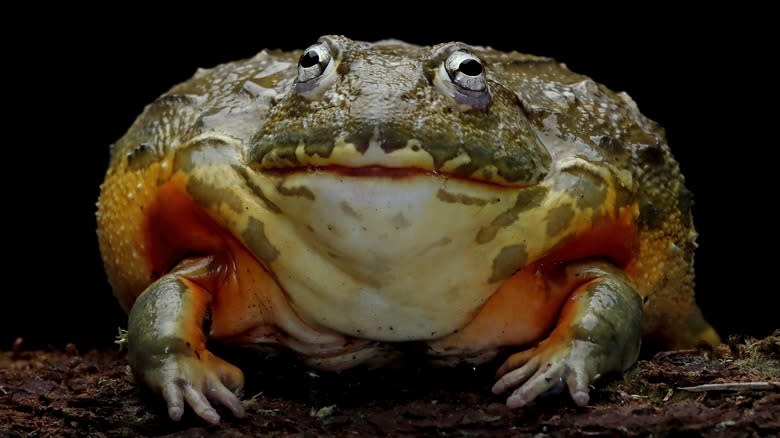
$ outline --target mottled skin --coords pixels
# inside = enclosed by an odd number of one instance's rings
[[[219,421],[214,405],[224,405],[236,416],[245,414],[237,397],[244,381],[241,371],[208,352],[208,341],[289,347],[314,368],[340,370],[360,364],[380,365],[414,349],[440,365],[485,362],[503,351],[513,352],[499,369],[494,392],[512,391],[507,405],[520,407],[544,392],[566,386],[577,405],[588,403],[588,386],[603,373],[626,370],[636,359],[642,335],[675,348],[720,342],[695,305],[693,290],[694,230],[691,217],[691,198],[659,126],[642,116],[628,95],[614,92],[550,59],[452,43],[424,48],[393,40],[369,44],[331,35],[302,52],[262,52],[251,59],[203,70],[150,104],[115,146],[99,200],[98,237],[108,277],[119,303],[129,312],[129,360],[138,379],[165,397],[171,419],[180,419],[186,403],[208,422]],[[413,342],[426,348],[395,348]]]

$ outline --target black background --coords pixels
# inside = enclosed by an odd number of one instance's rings
[[[309,46],[320,34],[337,33],[368,41],[392,37],[424,45],[454,40],[553,57],[613,89],[629,92],[644,114],[666,127],[668,139],[695,196],[694,220],[700,235],[696,261],[698,300],[708,318],[723,335],[740,334],[763,336],[780,327],[777,315],[775,273],[776,226],[772,211],[776,203],[777,168],[772,154],[777,145],[775,73],[769,65],[777,49],[768,50],[770,29],[761,25],[761,12],[711,10],[685,13],[633,5],[635,11],[570,10],[556,5],[538,10],[509,11],[494,6],[474,4],[459,9],[438,1],[436,14],[422,14],[416,7],[374,4],[369,8],[346,11],[322,4],[315,8],[291,3],[272,10],[228,9],[228,5],[168,15],[153,10],[99,11],[39,11],[24,18],[24,30],[4,36],[7,46],[3,97],[4,277],[0,299],[0,349],[9,349],[15,337],[23,337],[26,347],[61,347],[73,341],[82,349],[109,345],[125,317],[112,295],[103,273],[95,235],[95,203],[108,159],[108,146],[122,135],[145,105],[172,86],[190,77],[196,68],[251,56],[263,48],[295,49]]]

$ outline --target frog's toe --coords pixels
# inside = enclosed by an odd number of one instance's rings
[[[205,361],[205,366],[195,372],[190,378],[178,385],[183,387],[184,398],[197,415],[210,423],[215,424],[219,422],[220,418],[213,406],[221,405],[229,409],[235,417],[242,417],[246,414],[237,395],[239,394],[243,385],[243,375],[239,369],[206,351],[201,354],[201,359]]]
[[[507,399],[507,406],[510,408],[518,408],[528,404],[544,393],[553,392],[558,392],[563,384],[562,378],[566,371],[564,364],[548,362],[542,366],[538,361],[534,360],[502,377],[507,387],[517,387]]]
[[[585,371],[583,367],[575,367],[570,370],[566,379],[566,383],[569,389],[569,392],[572,399],[578,406],[586,406],[589,401],[589,396],[590,382],[599,376],[595,376],[591,379]]]
[[[177,402],[183,397],[197,415],[206,421],[212,424],[216,424],[220,421],[220,417],[216,411],[211,405],[204,394],[193,386],[190,382],[185,381],[182,379],[178,379],[167,387],[171,388],[168,392],[174,395],[177,404],[172,405],[167,397],[164,393],[164,397],[168,403],[168,408],[169,416],[174,420],[178,420],[181,416],[181,409]],[[174,419],[174,414],[179,417]]]
[[[514,366],[510,368],[506,367],[506,362],[501,368],[498,373],[501,377],[495,384],[492,389],[493,394],[499,394],[523,384],[525,382],[539,370],[539,361],[532,358],[529,360],[517,361],[513,361]],[[508,362],[518,355],[514,355],[507,360]],[[522,354],[527,352],[517,353]]]
[[[171,419],[175,421],[179,421],[183,414],[184,410],[183,397],[183,393],[180,387],[172,382],[170,382],[162,388],[162,395],[168,407],[168,414]]]
[[[245,411],[239,399],[234,392],[233,392],[224,385],[218,382],[217,384],[208,388],[206,392],[206,396],[211,403],[224,406],[230,410],[233,415],[238,418],[241,418],[245,416]]]
[[[526,350],[513,354],[504,362],[496,373],[498,377],[504,376],[513,371],[517,371],[525,364],[530,363],[537,353],[537,348],[531,348]],[[506,387],[497,392],[494,386],[494,392],[497,393],[502,392],[507,389]]]

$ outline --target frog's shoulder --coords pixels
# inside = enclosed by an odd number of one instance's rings
[[[515,52],[502,52],[489,48],[477,48],[488,66],[494,85],[511,89],[518,98],[525,116],[538,135],[559,159],[574,153],[591,159],[599,165],[611,169],[614,174],[625,174],[624,183],[632,192],[661,183],[657,180],[646,181],[645,173],[650,172],[664,179],[681,181],[678,167],[668,146],[665,133],[661,126],[641,113],[638,106],[628,93],[615,91],[583,74],[572,71],[566,65],[554,59]]]
[[[488,48],[478,48],[480,55],[486,62],[495,86],[507,87],[515,93],[531,126],[561,164],[566,157],[574,155],[588,160],[594,165],[613,174],[620,185],[639,205],[640,213],[638,220],[641,228],[647,230],[657,229],[672,217],[676,223],[673,241],[682,247],[691,247],[695,236],[691,219],[691,195],[684,185],[684,179],[667,143],[665,132],[660,125],[643,115],[634,101],[627,92],[617,92],[585,75],[574,72],[565,65],[553,59],[514,52],[502,52]]]
[[[211,68],[199,68],[191,78],[176,85],[145,107],[123,137],[112,147],[110,168],[122,167],[139,168],[160,160],[179,144],[207,131],[213,131],[242,140],[247,140],[253,129],[266,118],[274,100],[279,98],[289,87],[295,77],[297,61],[301,51],[263,50],[252,58],[221,64]]]

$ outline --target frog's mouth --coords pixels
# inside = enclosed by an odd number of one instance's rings
[[[379,165],[373,165],[358,167],[351,167],[340,165],[327,165],[321,166],[292,167],[266,170],[265,172],[270,174],[287,175],[298,172],[309,172],[313,173],[326,172],[353,177],[369,177],[400,179],[423,175],[436,175],[440,173],[438,171],[413,167],[387,167]]]
[[[265,142],[255,146],[250,155],[251,166],[255,171],[273,174],[289,174],[299,172],[326,172],[355,177],[376,177],[398,179],[425,175],[450,177],[477,182],[517,188],[535,185],[545,177],[549,166],[549,156],[536,154],[523,149],[507,152],[512,148],[482,144],[465,144],[452,145],[441,142],[425,142],[415,139],[391,143],[375,138],[363,143],[353,143],[337,138],[333,143],[312,144],[302,141],[292,144],[269,146]]]
[[[319,174],[326,173],[352,178],[374,179],[405,180],[420,177],[431,177],[447,179],[453,179],[490,186],[504,187],[509,184],[500,184],[493,181],[456,174],[451,174],[432,169],[413,167],[387,167],[380,165],[371,165],[359,167],[351,167],[340,165],[327,165],[321,166],[291,167],[265,170],[264,173],[284,178],[299,173]],[[514,184],[511,188],[521,188],[526,186]]]

